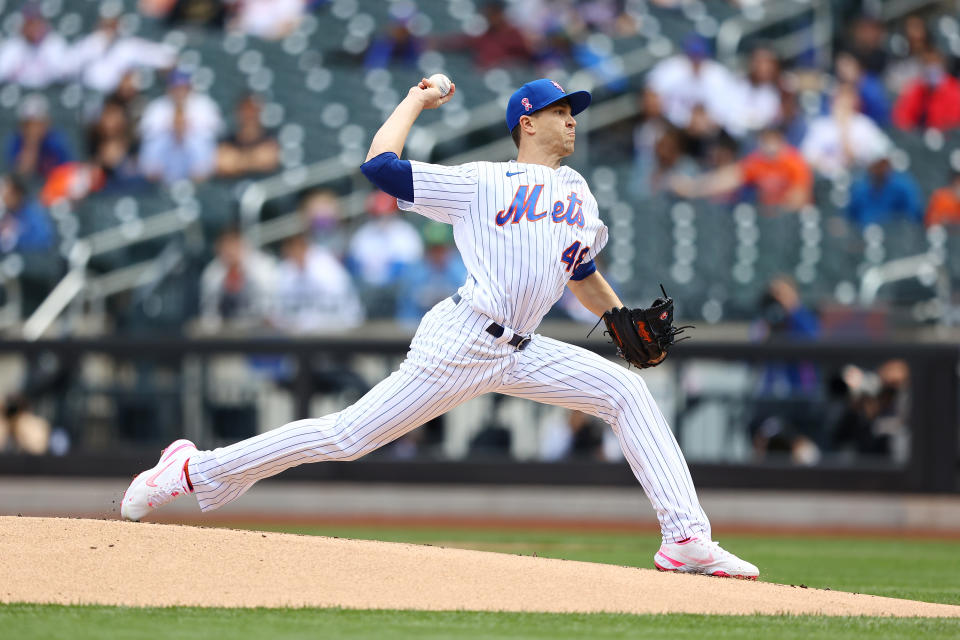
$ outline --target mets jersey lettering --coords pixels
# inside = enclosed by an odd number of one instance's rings
[[[561,199],[553,203],[552,211],[545,210],[539,213],[534,213],[537,207],[537,203],[544,185],[535,185],[528,196],[529,185],[520,185],[517,190],[508,208],[496,212],[496,225],[502,226],[508,223],[517,224],[525,217],[528,221],[533,222],[543,219],[550,213],[553,222],[558,223],[565,222],[570,225],[576,225],[583,228],[585,223],[581,205],[582,201],[578,199],[575,192],[571,192],[565,200],[569,203],[566,207]]]
[[[467,282],[458,292],[473,308],[518,333],[531,333],[560,297],[577,266],[594,258],[607,243],[607,229],[600,219],[596,202],[582,176],[568,167],[552,168],[535,164],[478,162],[455,166],[444,166],[411,161],[415,202],[399,201],[399,207],[453,225],[456,243],[468,272]]]

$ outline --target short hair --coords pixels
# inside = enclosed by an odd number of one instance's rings
[[[521,134],[521,127],[519,123],[511,130],[511,136],[518,150],[520,146]]]
[[[244,233],[239,224],[231,222],[222,228],[218,236],[218,240],[237,238],[242,240],[244,237]]]

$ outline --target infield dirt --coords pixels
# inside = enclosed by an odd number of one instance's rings
[[[960,617],[960,607],[766,583],[658,573],[654,570],[417,545],[171,525],[80,519],[0,517],[0,602],[153,606],[280,607],[297,606],[379,609],[731,614],[797,614]]]

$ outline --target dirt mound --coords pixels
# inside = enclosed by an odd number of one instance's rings
[[[773,613],[902,616],[960,616],[960,607],[764,583],[664,574],[645,569],[425,546],[270,533],[98,520],[0,517],[0,602],[72,603],[147,606],[301,606],[390,609],[661,613],[674,612],[728,614]]]

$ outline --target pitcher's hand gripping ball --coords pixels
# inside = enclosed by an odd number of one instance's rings
[[[445,97],[450,91],[452,82],[447,76],[441,73],[437,73],[432,75],[428,78],[429,82],[435,87],[440,90],[441,97]]]
[[[607,332],[618,349],[618,354],[634,366],[641,368],[656,366],[666,357],[669,347],[685,338],[675,338],[689,326],[673,327],[674,304],[661,285],[662,297],[655,300],[651,307],[630,309],[626,307],[615,308],[605,312],[602,317],[607,327]]]

